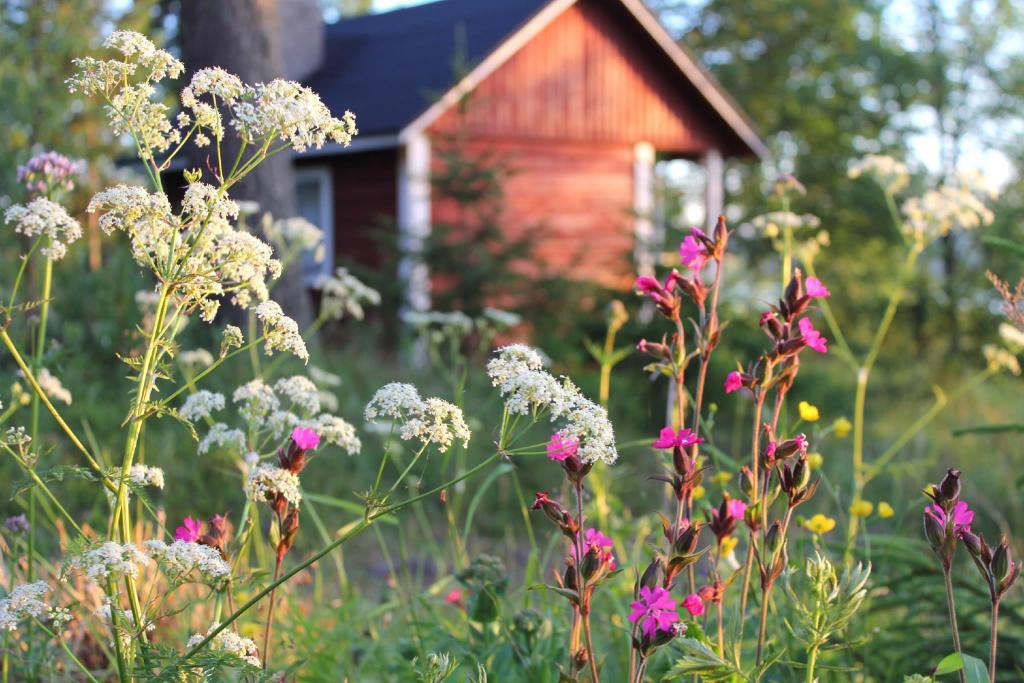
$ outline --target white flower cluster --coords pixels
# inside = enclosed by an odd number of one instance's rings
[[[204,390],[199,390],[189,396],[177,413],[184,419],[192,422],[209,417],[212,413],[223,409],[225,405],[225,398],[223,394]]]
[[[207,454],[213,447],[228,448],[232,453],[241,454],[246,448],[246,434],[240,430],[231,428],[223,423],[215,423],[203,439],[199,442],[197,450],[200,455]]]
[[[311,420],[305,421],[299,424],[315,430],[324,442],[337,445],[350,455],[358,454],[361,450],[361,441],[357,436],[355,427],[340,417],[328,414],[321,414]]]
[[[160,540],[148,540],[143,543],[150,556],[156,560],[166,574],[175,581],[182,581],[194,571],[198,572],[204,582],[215,586],[230,577],[231,570],[216,548],[195,542],[176,540],[169,545]]]
[[[579,443],[578,455],[582,461],[587,463],[599,461],[611,465],[618,459],[613,427],[604,408],[592,402],[567,378],[557,379],[543,369],[543,358],[537,351],[523,345],[513,345],[500,348],[488,364],[488,372],[494,386],[498,387],[506,402],[506,408],[510,413],[523,415],[548,410],[552,421],[561,421],[563,425],[559,430],[564,439],[576,439]]]
[[[952,229],[969,230],[993,223],[994,215],[985,203],[984,197],[995,198],[998,194],[979,177],[973,174],[960,174],[954,184],[941,186],[918,197],[913,197],[904,202],[902,208],[905,219],[904,230],[910,237],[927,242],[949,234]]]
[[[258,649],[254,641],[243,637],[229,629],[224,629],[212,638],[209,644],[210,649],[222,652],[237,658],[247,665],[258,669],[261,665],[258,655]],[[199,644],[220,625],[215,623],[211,627],[206,634],[194,634],[187,641],[187,647],[191,648]]]
[[[291,505],[298,506],[301,500],[301,495],[298,475],[272,464],[261,464],[252,469],[245,484],[244,489],[248,497],[255,502],[265,502],[279,495],[283,496]]]
[[[333,319],[339,320],[348,315],[362,321],[365,314],[364,305],[370,305],[375,306],[380,304],[381,298],[378,291],[366,285],[353,275],[346,268],[338,267],[333,276],[321,276],[314,284],[314,288],[321,290],[322,295],[321,304],[322,314]]]
[[[1005,370],[1014,375],[1021,375],[1021,367],[1017,358],[1012,352],[1005,348],[994,344],[987,344],[982,347],[983,353],[989,368],[993,370]]]
[[[998,333],[1000,337],[1013,351],[1018,352],[1024,349],[1024,332],[1008,322],[1002,322],[998,328]]]
[[[224,127],[218,104],[232,103],[243,93],[244,85],[239,78],[219,67],[201,69],[195,72],[189,84],[181,92],[182,105],[192,112],[191,118],[186,114],[179,115],[179,127],[186,127],[194,121],[199,130],[195,139],[198,146],[206,146],[209,142],[208,133],[220,142],[224,136]],[[210,96],[211,101],[207,102],[199,98],[204,95]]]
[[[149,564],[151,560],[143,551],[133,544],[119,544],[115,542],[108,541],[79,555],[71,557],[66,564],[66,569],[75,570],[80,572],[93,581],[98,583],[112,575],[137,577],[141,567]]]
[[[321,262],[325,254],[321,248],[323,241],[323,230],[302,217],[273,220],[268,217],[263,226],[264,233],[269,240],[285,249],[296,249],[314,252],[315,260]]]
[[[751,224],[769,238],[774,238],[780,235],[783,229],[787,227],[794,231],[806,229],[817,229],[821,223],[820,219],[812,214],[798,214],[788,211],[775,211],[755,217],[751,220]]]
[[[139,464],[134,464],[131,468],[129,477],[131,482],[137,486],[142,487],[149,486],[160,489],[163,489],[165,485],[165,476],[163,470],[158,467]]]
[[[850,179],[855,179],[865,175],[873,177],[889,194],[895,194],[909,185],[910,177],[907,165],[889,155],[867,155],[851,165],[847,174]]]
[[[267,140],[276,138],[286,142],[297,152],[305,151],[310,146],[320,148],[329,140],[345,146],[349,145],[353,136],[358,132],[355,123],[355,115],[346,110],[341,119],[333,118],[329,110],[314,91],[297,83],[280,79],[276,79],[268,83],[260,83],[247,87],[232,107],[233,119],[232,124],[244,141],[253,144],[260,144]]]
[[[36,374],[36,380],[39,385],[48,396],[55,400],[61,401],[69,405],[72,404],[73,398],[69,390],[63,385],[61,381],[46,368],[40,368]]]
[[[308,362],[309,356],[305,343],[302,338],[296,322],[292,319],[286,316],[278,303],[268,299],[255,308],[256,315],[262,324],[265,338],[265,347],[268,355],[272,355],[274,351],[282,351],[291,353],[304,361]]]
[[[409,310],[402,313],[401,318],[403,322],[412,327],[421,330],[425,330],[434,327],[462,335],[468,335],[474,330],[474,323],[472,319],[461,311],[444,312],[440,311],[417,311]]]
[[[0,631],[15,631],[19,622],[27,618],[34,617],[38,618],[48,612],[49,607],[42,599],[45,594],[52,590],[46,582],[37,581],[16,586],[6,598],[0,599]]]
[[[291,377],[279,379],[274,386],[274,392],[290,401],[293,407],[303,414],[309,415],[318,413],[321,409],[319,391],[315,384],[308,378],[302,375],[296,375]]]
[[[379,388],[364,410],[364,418],[371,423],[382,417],[403,421],[398,435],[404,440],[418,439],[426,445],[432,443],[437,445],[440,452],[446,452],[454,441],[461,440],[466,447],[472,435],[465,421],[462,410],[456,406],[440,398],[423,399],[414,385],[402,383],[391,383]]]
[[[57,261],[64,257],[67,251],[67,246],[82,237],[82,229],[80,224],[68,214],[62,206],[46,198],[39,197],[24,205],[14,204],[5,211],[4,217],[6,223],[14,226],[15,232],[33,238],[45,235],[49,241],[39,251],[51,261]]]

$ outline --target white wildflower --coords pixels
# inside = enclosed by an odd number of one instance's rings
[[[905,218],[904,231],[916,239],[927,242],[949,234],[952,229],[969,230],[991,224],[994,219],[994,214],[986,205],[983,198],[992,196],[990,188],[973,176],[962,174],[955,179],[954,184],[942,185],[937,189],[928,191],[920,197],[913,197],[904,202],[902,208]]]
[[[993,370],[1005,370],[1014,375],[1021,375],[1021,368],[1017,357],[1007,349],[993,344],[987,344],[982,347],[983,353],[989,368]]]
[[[380,304],[381,299],[378,291],[366,285],[344,268],[338,267],[333,276],[321,276],[314,284],[314,288],[321,290],[321,308],[322,314],[334,319],[340,319],[348,315],[360,320],[365,316],[364,305],[371,305],[375,306]]]
[[[318,391],[318,398],[322,410],[329,412],[337,412],[340,404],[336,395],[326,391]]]
[[[211,352],[206,349],[198,348],[198,349],[183,351],[179,353],[178,358],[179,362],[187,368],[194,370],[208,367],[214,363],[214,358]]]
[[[256,378],[236,388],[232,396],[232,401],[237,404],[242,404],[238,412],[246,421],[261,424],[267,417],[280,408],[280,402],[273,389],[260,378]]]
[[[300,375],[296,375],[291,377],[278,380],[274,386],[274,391],[280,396],[290,401],[292,405],[304,414],[311,415],[318,413],[320,408],[319,392],[315,384],[307,377]]]
[[[269,139],[278,139],[288,142],[295,151],[301,152],[310,146],[319,148],[330,139],[346,147],[357,132],[354,113],[346,111],[341,119],[332,118],[329,110],[314,91],[297,83],[280,79],[276,79],[268,83],[261,83],[247,87],[232,107],[233,117],[232,124],[244,141],[253,144],[260,144]]]
[[[199,390],[188,397],[178,412],[182,418],[191,422],[208,418],[212,413],[223,409],[225,405],[225,398],[223,394],[204,390]]]
[[[15,631],[20,621],[33,617],[38,618],[43,616],[48,610],[48,606],[42,599],[44,595],[52,590],[46,582],[38,581],[16,586],[6,598],[0,599],[0,631]]]
[[[409,310],[401,313],[401,320],[408,325],[419,330],[424,331],[434,328],[439,328],[444,331],[457,336],[465,336],[472,332],[474,325],[473,320],[461,311],[444,312],[438,311],[415,311]]]
[[[165,485],[165,477],[162,469],[154,466],[149,466],[141,464],[134,464],[131,468],[129,478],[132,483],[140,487],[150,486],[156,488],[163,489]]]
[[[545,359],[537,349],[521,344],[513,344],[501,348],[496,351],[496,356],[487,363],[487,371],[494,386],[499,386],[524,371],[534,371],[543,369],[546,364]]]
[[[67,246],[80,238],[82,234],[81,225],[67,213],[62,206],[45,198],[39,197],[24,205],[14,204],[5,211],[4,217],[7,224],[13,225],[15,232],[31,238],[46,236],[47,242],[39,251],[51,261],[58,261],[66,254]]]
[[[229,350],[233,348],[241,348],[244,342],[244,337],[241,329],[233,325],[227,325],[224,329],[221,343],[220,356],[226,355]]]
[[[852,179],[867,175],[873,177],[888,193],[894,194],[905,188],[909,184],[910,176],[906,164],[890,156],[872,154],[864,157],[850,166],[847,176]]]
[[[1017,351],[1024,349],[1024,331],[1022,331],[1010,323],[1002,322],[998,328],[998,334],[1007,344],[1012,350]]]
[[[134,578],[138,576],[140,568],[149,564],[151,560],[143,551],[133,544],[120,544],[108,541],[79,555],[71,557],[66,564],[67,569],[79,571],[93,581],[99,583],[111,576],[128,576]]]
[[[282,495],[292,506],[297,506],[301,500],[301,496],[298,476],[287,470],[272,464],[263,464],[255,467],[251,470],[244,487],[247,496],[254,502],[266,502],[271,501],[278,495]]]
[[[231,428],[227,425],[223,423],[215,423],[204,438],[199,442],[197,450],[200,455],[208,453],[213,447],[224,447],[238,454],[242,453],[246,447],[246,435],[240,430]]]
[[[505,310],[486,306],[483,310],[483,318],[499,328],[510,328],[515,327],[522,322],[522,316],[516,313]]]
[[[316,366],[309,366],[308,371],[310,377],[315,384],[319,387],[335,387],[340,386],[343,382],[341,377],[337,375]]]
[[[212,638],[208,645],[211,650],[215,650],[237,658],[246,665],[255,668],[259,668],[261,664],[258,654],[258,648],[253,640],[241,636],[237,633],[229,629],[224,629]],[[215,623],[211,627],[206,634],[194,634],[188,640],[186,646],[191,649],[201,643],[211,633],[220,625]]]
[[[284,219],[270,220],[268,215],[268,219],[264,224],[264,233],[271,242],[286,249],[296,249],[310,251],[315,251],[323,244],[323,230],[301,216]],[[322,260],[323,255],[322,250],[319,255],[318,262]]]
[[[755,217],[751,220],[751,224],[763,233],[766,237],[773,238],[777,237],[782,233],[784,228],[788,228],[794,231],[799,231],[805,229],[817,229],[821,223],[819,218],[811,214],[800,215],[789,211],[775,211]]]
[[[282,437],[301,422],[301,418],[293,412],[285,410],[277,410],[270,414],[263,422],[263,427],[268,430],[275,439]]]
[[[224,560],[217,549],[207,545],[183,540],[176,540],[169,545],[160,540],[147,540],[144,544],[150,556],[156,560],[166,574],[174,580],[182,581],[195,570],[207,584],[218,584],[229,578],[231,574],[230,566]]]
[[[400,430],[400,438],[407,440],[417,439],[426,444],[434,443],[440,452],[446,452],[455,440],[461,440],[464,447],[468,447],[471,433],[464,419],[462,410],[453,404],[439,398],[429,398],[424,402],[422,411],[410,415]]]
[[[68,389],[64,387],[61,381],[46,368],[40,368],[35,376],[36,381],[46,394],[52,399],[71,405],[73,400],[72,395]],[[24,376],[24,372],[18,371],[19,376]]]
[[[361,442],[356,433],[355,427],[340,417],[322,413],[315,418],[305,422],[304,426],[311,428],[327,443],[337,445],[350,455],[358,454],[361,449]]]
[[[16,427],[9,427],[5,434],[5,440],[8,445],[17,446],[24,445],[30,443],[32,439],[23,426]]]
[[[378,389],[364,410],[364,419],[370,423],[382,416],[397,419],[413,414],[421,413],[425,406],[424,402],[415,386],[405,383],[390,383]]]
[[[303,360],[308,362],[309,354],[300,333],[296,322],[284,314],[279,304],[271,300],[267,300],[257,306],[255,311],[257,318],[262,322],[265,339],[265,347],[268,355],[272,355],[275,350],[288,352]]]

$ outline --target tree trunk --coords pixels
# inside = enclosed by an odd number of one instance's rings
[[[219,66],[238,76],[246,83],[266,82],[284,75],[283,60],[277,25],[277,0],[182,0],[180,14],[182,56],[189,74],[201,68]],[[288,218],[296,215],[293,167],[289,152],[282,152],[264,162],[232,190],[232,198],[253,201],[259,204],[261,213],[268,212],[275,218]],[[304,285],[301,269],[293,267],[284,273],[273,290],[274,298],[304,328],[311,320],[311,303]],[[201,148],[190,147],[189,152],[192,166],[201,168],[207,176],[214,165],[209,147]],[[234,159],[240,143],[229,129],[224,140],[224,158]]]

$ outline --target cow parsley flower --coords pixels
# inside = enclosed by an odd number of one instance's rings
[[[67,245],[77,241],[82,235],[82,229],[78,221],[74,220],[61,205],[40,196],[25,205],[16,204],[9,207],[4,214],[5,222],[14,227],[15,232],[31,238],[42,236],[47,237],[47,242],[39,251],[51,261],[57,261],[64,257],[67,251]]]
[[[894,194],[905,188],[909,184],[910,178],[908,167],[902,162],[890,156],[871,154],[867,155],[850,166],[847,175],[851,180],[864,176],[872,176],[887,193]]]
[[[305,343],[302,338],[296,322],[292,319],[285,315],[279,304],[271,300],[267,300],[258,305],[255,310],[256,315],[262,324],[265,338],[265,347],[268,355],[272,355],[274,351],[282,351],[291,353],[302,360],[308,362],[309,356]]]
[[[361,321],[365,316],[364,306],[369,305],[375,306],[380,304],[381,298],[378,291],[366,285],[344,268],[338,267],[333,276],[321,276],[314,284],[314,288],[321,290],[321,314],[338,321],[347,315]]]
[[[214,363],[214,358],[211,352],[206,349],[200,348],[196,349],[183,351],[178,354],[178,360],[182,365],[191,370],[195,370],[208,367]]]
[[[381,417],[389,417],[395,419],[404,418],[411,414],[421,413],[425,407],[423,400],[415,386],[405,383],[390,383],[377,390],[364,411],[364,419],[370,423]]]
[[[188,397],[177,413],[186,420],[192,422],[209,417],[212,413],[223,409],[225,405],[225,398],[223,394],[218,393],[205,390],[199,390]]]
[[[211,639],[208,646],[211,650],[215,650],[237,658],[246,665],[258,669],[261,665],[258,655],[258,648],[253,640],[241,636],[237,633],[228,629],[221,631]],[[191,649],[200,643],[220,625],[215,622],[205,634],[194,634],[188,640],[186,646]]]
[[[341,120],[334,118],[315,92],[297,83],[281,79],[276,79],[268,83],[260,83],[247,87],[232,107],[233,118],[232,124],[244,141],[251,144],[261,144],[268,139],[278,139],[287,143],[297,152],[305,151],[309,147],[321,148],[329,139],[347,147],[357,132],[354,114],[346,110]]]
[[[292,505],[297,507],[301,500],[301,496],[298,476],[287,470],[272,464],[263,464],[255,467],[251,470],[244,487],[247,496],[254,502],[265,502],[270,501],[280,495]]]
[[[200,455],[207,454],[212,448],[217,447],[228,448],[233,452],[240,454],[246,449],[246,435],[240,430],[231,428],[227,425],[223,423],[215,423],[204,438],[199,442],[197,450]]]
[[[323,230],[303,217],[290,218],[266,221],[263,231],[268,240],[285,249],[294,249],[315,252],[317,262],[323,261],[324,252],[318,249],[323,243]]]
[[[194,120],[200,131],[207,131],[218,140],[222,140],[224,136],[224,127],[220,111],[216,105],[217,103],[226,104],[234,103],[243,92],[245,87],[241,80],[236,76],[219,67],[213,67],[197,70],[189,83],[181,92],[181,101],[183,106],[191,110]],[[184,127],[190,124],[186,121],[180,121],[179,126]],[[210,96],[210,101],[201,100],[202,96]]]
[[[40,368],[37,372],[35,376],[36,381],[47,396],[54,400],[63,402],[68,405],[72,405],[73,397],[69,390],[65,388],[61,381],[46,368]],[[17,375],[24,376],[23,372],[19,370]]]
[[[440,398],[427,398],[419,412],[414,412],[407,418],[400,431],[400,437],[404,440],[418,439],[426,445],[432,443],[437,445],[440,452],[444,453],[449,449],[454,440],[461,440],[467,448],[471,433],[464,419],[462,409]]]
[[[195,542],[182,540],[176,540],[169,545],[160,540],[148,540],[143,543],[150,556],[157,561],[163,571],[173,580],[180,581],[185,580],[194,570],[207,583],[213,585],[219,584],[230,577],[231,570],[216,548]]]
[[[260,425],[272,414],[280,408],[280,402],[273,388],[260,378],[256,378],[236,388],[232,396],[232,402],[240,404],[239,413],[246,421]]]
[[[149,564],[152,560],[139,548],[133,544],[119,544],[115,542],[108,541],[79,555],[68,558],[66,565],[66,570],[76,570],[95,582],[99,583],[111,576],[126,576],[134,578],[138,576],[140,568]]]
[[[291,377],[279,379],[274,386],[274,392],[290,401],[293,406],[305,414],[312,415],[320,411],[319,391],[314,383],[308,378],[302,375],[296,375]]]
[[[338,446],[351,455],[358,454],[361,450],[361,442],[356,433],[355,427],[340,417],[327,414],[322,414],[303,424],[313,429],[322,437],[324,441]]]
[[[163,489],[165,485],[165,478],[163,470],[159,467],[149,466],[141,464],[134,464],[130,471],[129,478],[132,483],[140,487],[150,486],[159,489]]]
[[[33,617],[38,618],[47,613],[49,607],[42,599],[44,595],[52,590],[46,582],[38,581],[16,586],[6,598],[0,599],[0,631],[15,631],[20,621]]]

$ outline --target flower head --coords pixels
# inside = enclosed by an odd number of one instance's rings
[[[607,566],[609,570],[614,570],[616,567],[614,556],[612,552],[613,544],[613,540],[596,529],[592,528],[587,528],[584,534],[583,542],[583,549],[584,553],[595,552],[599,561]]]
[[[744,501],[737,499],[730,499],[727,504],[727,512],[729,516],[735,520],[742,520],[745,514],[747,506]]]
[[[670,427],[665,427],[660,431],[658,439],[653,442],[652,447],[659,449],[669,449],[677,447],[684,448],[700,443],[704,441],[703,437],[698,437],[691,429],[687,428],[681,429],[677,432]]]
[[[726,394],[732,393],[742,388],[743,382],[741,374],[737,371],[732,371],[727,375],[724,386]]]
[[[798,325],[800,332],[808,347],[819,353],[827,353],[827,339],[822,336],[814,327],[810,319],[805,317],[800,319]]]
[[[873,505],[870,501],[862,500],[856,500],[851,505],[849,509],[850,514],[855,517],[863,517],[865,518],[871,515],[874,509]]]
[[[710,257],[706,246],[701,238],[706,238],[703,232],[697,228],[692,228],[690,233],[682,242],[679,249],[681,262],[688,267],[697,272],[701,271]]]
[[[563,461],[577,453],[579,447],[579,443],[578,439],[567,437],[562,432],[555,432],[552,436],[546,447],[548,457],[552,460],[557,461]]]
[[[816,277],[809,277],[804,282],[806,295],[812,298],[825,298],[831,296],[831,293],[825,285]]]
[[[798,405],[799,414],[801,419],[806,422],[816,422],[820,417],[819,409],[812,404],[806,401],[800,401]]]
[[[885,519],[893,517],[895,515],[895,511],[891,505],[888,502],[882,501],[878,503],[877,510],[879,517]]]
[[[702,599],[698,594],[694,593],[687,596],[681,603],[681,607],[687,610],[692,616],[696,617],[705,613],[705,605]]]
[[[304,451],[317,448],[320,442],[320,438],[316,431],[310,428],[304,427],[296,427],[291,434],[291,439],[298,448]]]
[[[817,513],[804,523],[805,528],[817,535],[822,535],[831,531],[835,528],[836,524],[835,519],[826,516],[823,514]]]
[[[187,516],[183,521],[182,525],[176,528],[175,533],[175,539],[183,541],[192,542],[196,541],[201,534],[201,521]]]
[[[973,521],[974,513],[965,501],[958,501],[953,507],[948,515],[940,506],[933,504],[926,507],[924,512],[938,523],[944,529],[951,524],[953,532],[956,537],[961,537],[965,533],[971,531],[970,527]]]
[[[629,620],[634,623],[640,622],[642,634],[653,639],[659,631],[666,632],[672,630],[674,624],[680,620],[676,610],[676,602],[665,588],[658,587],[650,588],[645,586],[640,589],[640,598],[632,603]]]
[[[844,438],[850,434],[853,426],[849,419],[845,417],[838,417],[833,423],[833,432],[837,438]]]

